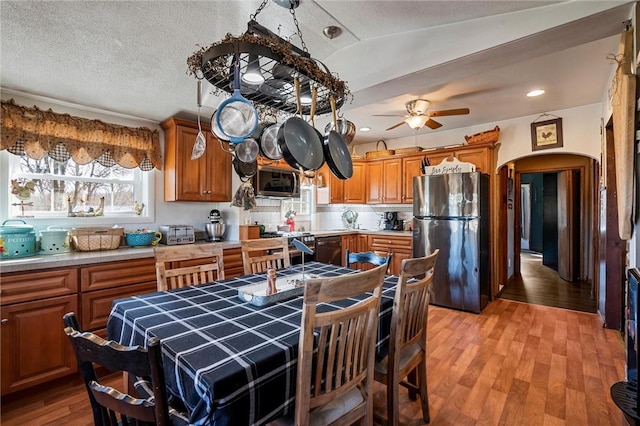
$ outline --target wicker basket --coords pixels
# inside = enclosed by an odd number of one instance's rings
[[[395,154],[398,155],[408,154],[421,152],[424,149],[421,147],[410,147],[406,148],[395,149]]]
[[[365,159],[370,160],[368,159],[373,159],[385,157],[394,155],[396,152],[395,150],[391,150],[387,149],[387,146],[385,141],[383,140],[379,140],[376,145],[376,151],[370,151],[365,153]],[[379,144],[382,143],[384,147],[384,151],[379,149]]]
[[[465,140],[466,140],[468,144],[492,144],[497,142],[499,138],[499,134],[500,128],[496,125],[494,129],[482,132],[469,136],[465,136]]]
[[[70,232],[71,240],[75,248],[79,251],[90,251],[109,250],[116,249],[120,246],[121,240],[124,234],[124,228],[89,227],[87,228],[73,228]]]

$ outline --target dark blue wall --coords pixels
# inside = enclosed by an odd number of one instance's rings
[[[530,245],[530,250],[542,253],[543,231],[542,225],[543,223],[543,173],[527,173],[525,174],[521,174],[521,184],[530,183],[531,209],[531,222]]]

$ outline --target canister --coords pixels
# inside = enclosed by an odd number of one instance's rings
[[[14,220],[10,219],[4,221],[0,228],[0,259],[9,259],[37,255],[36,246],[36,235],[33,226],[27,224],[22,220]],[[9,224],[9,222],[18,222],[14,223]]]
[[[40,230],[40,254],[52,254],[69,252],[70,250],[69,230],[58,227],[50,226],[45,230]]]

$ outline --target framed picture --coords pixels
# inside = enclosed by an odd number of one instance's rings
[[[536,151],[538,150],[563,147],[562,120],[561,118],[558,118],[549,120],[531,123],[532,151]]]

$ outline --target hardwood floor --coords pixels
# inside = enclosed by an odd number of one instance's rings
[[[523,251],[521,255],[521,275],[516,277],[507,284],[499,295],[500,298],[541,305],[576,310],[584,312],[597,313],[596,299],[592,297],[590,284],[585,282],[568,282],[561,279],[556,271],[542,264],[541,255],[536,253]]]
[[[480,315],[431,306],[429,317],[428,378],[431,425],[622,425],[622,415],[610,399],[609,386],[624,378],[624,350],[620,333],[603,328],[597,315],[499,299],[487,305]],[[12,394],[2,399],[0,422],[3,426],[44,425],[91,425],[91,415],[85,389],[77,378],[75,382],[42,391],[29,391],[17,397]],[[401,425],[423,425],[419,402],[408,400],[406,389],[401,389]],[[384,386],[376,384],[374,395],[376,413],[384,415]],[[121,380],[119,376],[114,376],[114,384]]]

